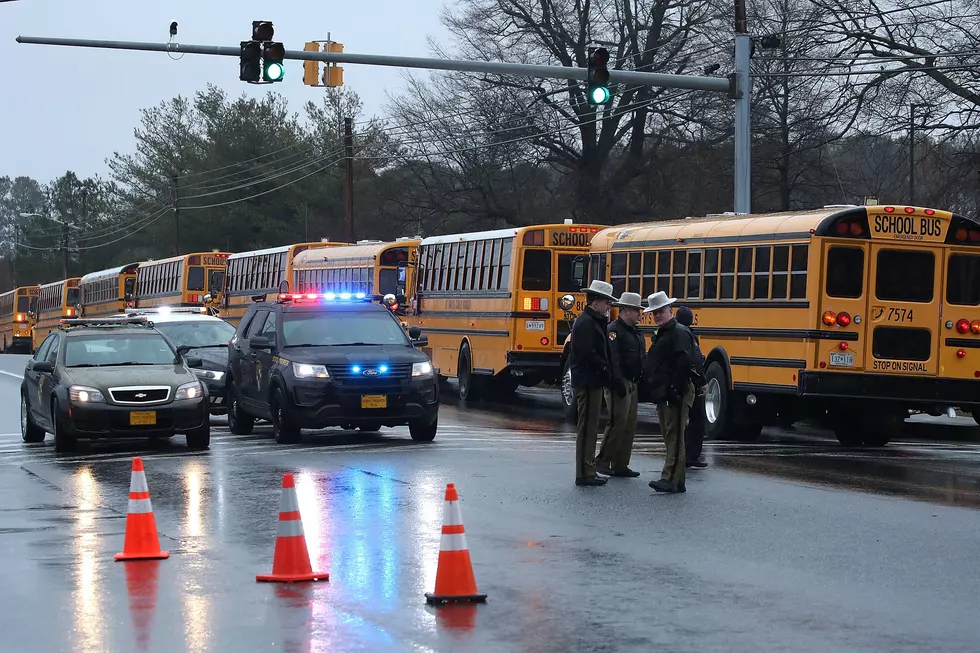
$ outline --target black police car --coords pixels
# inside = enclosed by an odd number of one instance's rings
[[[256,417],[271,421],[277,441],[285,444],[299,442],[302,428],[317,429],[331,426],[375,432],[383,426],[408,425],[413,440],[432,441],[437,431],[439,388],[430,360],[418,347],[428,343],[416,326],[407,332],[385,306],[358,295],[328,293],[320,295],[279,294],[276,301],[262,301],[252,304],[244,315],[229,348],[228,391],[229,428],[233,434],[250,434]]]
[[[185,433],[189,449],[206,449],[210,444],[210,428],[206,388],[190,370],[201,365],[200,359],[185,359],[177,353],[171,343],[144,318],[111,319],[66,320],[44,340],[26,366],[21,391],[21,417],[22,439],[27,442],[43,442],[48,431],[54,434],[56,451],[72,450],[78,438],[126,437],[169,437],[179,433]]]

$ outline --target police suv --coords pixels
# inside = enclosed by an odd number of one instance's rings
[[[384,303],[373,302],[363,294],[328,293],[324,294],[279,294],[275,301],[258,301],[251,305],[243,317],[229,347],[228,384],[228,411],[230,432],[241,435],[251,433],[256,417],[271,421],[278,443],[298,443],[303,428],[319,429],[331,426],[375,432],[384,426],[408,425],[413,441],[432,441],[437,433],[439,387],[429,358],[417,348],[427,345],[427,339],[416,326],[406,331]]]

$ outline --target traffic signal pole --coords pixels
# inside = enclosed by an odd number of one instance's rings
[[[735,151],[735,212],[749,212],[749,131],[750,127],[749,106],[749,82],[748,65],[750,42],[748,34],[736,34],[736,73],[728,78],[616,70],[609,70],[610,84],[625,84],[727,93],[736,102]],[[334,64],[342,63],[465,72],[586,81],[589,73],[586,68],[432,58],[328,52],[286,50],[282,56],[286,60],[317,61]],[[235,57],[241,57],[241,47],[81,39],[22,36],[17,36],[17,43],[121,50],[166,52]]]

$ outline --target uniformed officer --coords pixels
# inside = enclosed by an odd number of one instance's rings
[[[585,290],[587,305],[585,309],[576,319],[572,327],[570,359],[571,381],[577,404],[576,473],[576,485],[593,486],[605,485],[607,479],[596,477],[595,460],[595,450],[604,389],[610,386],[610,360],[607,331],[608,314],[614,300],[612,285],[595,279]]]
[[[695,353],[693,333],[674,318],[671,306],[676,300],[668,297],[662,291],[648,296],[648,307],[643,311],[652,313],[658,332],[648,354],[645,374],[651,398],[657,404],[658,418],[666,447],[665,463],[659,480],[650,481],[650,486],[659,492],[677,493],[686,491],[685,478],[685,445],[684,436],[689,413],[694,398],[696,385],[703,385],[703,371],[700,360]]]
[[[703,442],[706,430],[705,391],[704,387],[695,388],[695,398],[690,411],[688,424],[685,433],[685,455],[687,467],[702,468],[708,467],[703,452]],[[676,311],[675,318],[678,322],[690,329],[694,318],[693,312],[687,306],[681,306]],[[693,333],[695,353],[703,366],[705,359],[701,350],[698,336]]]
[[[605,391],[606,402],[610,412],[610,418],[605,430],[596,465],[597,472],[606,476],[627,477],[637,477],[641,474],[628,468],[637,421],[638,385],[642,372],[645,356],[644,339],[636,327],[642,312],[642,296],[636,293],[625,292],[613,306],[619,307],[619,315],[607,328],[610,349],[611,387]]]

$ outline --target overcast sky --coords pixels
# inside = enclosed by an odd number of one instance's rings
[[[165,53],[137,52],[16,44],[17,35],[167,42],[170,22],[179,22],[178,43],[235,46],[251,37],[251,20],[272,20],[276,39],[290,49],[301,50],[305,41],[325,39],[327,32],[350,53],[428,56],[427,35],[446,44],[446,35],[438,20],[444,0],[365,0],[358,2],[259,2],[255,0],[169,0],[162,2],[111,0],[20,0],[0,3],[0,60],[5,61],[0,106],[0,123],[4,131],[0,153],[0,175],[29,175],[44,183],[70,169],[82,177],[109,172],[104,160],[115,151],[130,152],[134,148],[133,130],[139,119],[139,111],[180,94],[191,96],[211,82],[236,97],[243,92],[255,97],[273,90],[287,97],[293,109],[299,111],[306,100],[317,99],[323,90],[302,85],[302,62],[288,60],[286,78],[280,84],[255,86],[239,81],[238,57],[187,55],[175,62]],[[381,114],[388,93],[395,93],[401,88],[404,72],[397,68],[344,65],[345,85],[361,95],[367,116]]]

